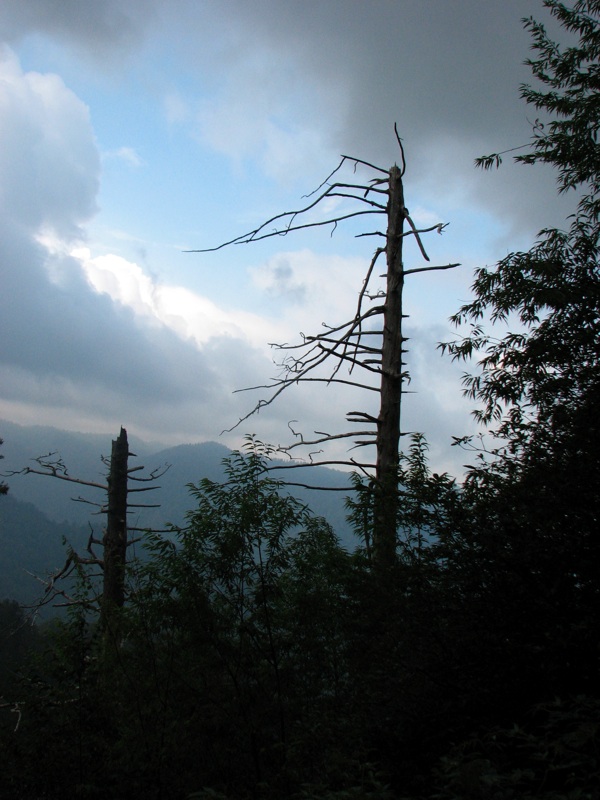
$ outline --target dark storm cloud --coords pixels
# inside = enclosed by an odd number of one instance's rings
[[[19,241],[0,225],[0,257],[3,268],[3,289],[0,301],[3,335],[0,343],[1,363],[35,374],[43,383],[52,378],[95,386],[98,392],[104,386],[110,391],[128,397],[131,403],[150,402],[177,402],[182,395],[200,389],[198,378],[207,370],[197,350],[163,327],[153,327],[136,319],[131,310],[113,303],[108,296],[95,293],[84,278],[80,265],[68,256],[49,256],[43,248],[25,240]],[[58,275],[58,284],[51,280],[51,274]]]
[[[430,131],[432,137],[442,132],[453,136],[467,131],[490,135],[504,128],[507,122],[522,118],[522,110],[515,110],[514,96],[520,82],[528,78],[528,70],[521,64],[527,56],[529,40],[520,18],[542,9],[541,4],[523,0],[505,0],[501,3],[483,3],[478,0],[462,0],[458,2],[423,2],[419,0],[381,0],[375,4],[354,0],[339,2],[307,1],[300,8],[294,4],[264,0],[258,3],[224,3],[230,25],[244,26],[251,46],[253,37],[260,38],[265,46],[298,54],[306,63],[309,71],[321,75],[323,80],[336,80],[349,85],[353,100],[348,117],[348,138],[363,148],[374,145],[379,150],[389,146],[387,131],[373,123],[398,121],[402,133]]]
[[[509,236],[534,235],[542,226],[561,223],[572,206],[557,199],[552,173],[509,165],[510,159],[497,175],[481,174],[472,167],[476,156],[528,143],[535,112],[519,99],[519,85],[532,77],[524,62],[530,55],[530,39],[520,20],[531,15],[547,23],[553,34],[563,34],[539,0],[428,2],[424,0],[306,0],[302,3],[283,3],[279,0],[204,0],[173,0],[166,4],[136,0],[5,0],[0,11],[0,34],[13,38],[33,32],[42,33],[85,52],[125,51],[145,41],[165,38],[171,60],[187,59],[188,66],[214,93],[214,104],[220,104],[219,91],[233,111],[221,110],[205,132],[211,144],[226,151],[229,138],[232,150],[261,152],[278,119],[288,117],[299,131],[287,153],[272,147],[262,165],[266,172],[283,168],[268,162],[281,158],[292,172],[294,158],[322,163],[324,147],[332,158],[342,151],[387,166],[399,157],[392,130],[397,121],[409,161],[406,184],[410,194],[424,195],[433,206],[480,208],[503,220]],[[103,61],[107,70],[119,69],[119,62]]]
[[[17,238],[22,235],[33,237],[44,229],[50,229],[60,236],[72,237],[78,235],[81,225],[91,217],[96,209],[96,194],[98,190],[100,162],[87,109],[56,75],[23,74],[17,60],[9,49],[0,44],[0,205],[9,243],[12,230]]]
[[[407,189],[425,196],[433,206],[478,208],[502,219],[511,234],[532,236],[544,225],[561,223],[571,205],[557,199],[552,172],[512,165],[510,155],[498,174],[490,175],[474,170],[475,157],[528,143],[536,113],[519,98],[519,86],[531,80],[531,72],[524,62],[531,54],[529,34],[523,29],[522,18],[533,16],[547,23],[554,34],[561,33],[540,0],[425,2],[421,0],[380,0],[375,4],[360,0],[309,0],[301,4],[266,0],[250,3],[234,0],[206,3],[197,17],[197,35],[207,37],[206,18],[219,30],[218,49],[209,42],[188,57],[202,59],[203,70],[210,69],[207,58],[213,58],[221,73],[229,74],[229,93],[235,97],[235,85],[248,92],[248,113],[260,111],[266,84],[277,96],[268,107],[271,118],[295,103],[300,110],[296,124],[317,129],[332,154],[343,152],[373,161],[384,168],[400,158],[392,130],[396,121],[408,156]],[[255,87],[246,85],[248,73],[257,78]],[[256,69],[257,56],[262,53],[264,71]],[[289,152],[288,162],[306,155]],[[245,119],[238,119],[239,130],[243,132]],[[223,140],[231,134],[223,129]]]
[[[0,10],[0,38],[11,43],[31,34],[43,34],[72,45],[81,53],[93,57],[102,57],[115,50],[127,50],[139,42],[146,26],[153,17],[155,3],[150,0],[77,0],[3,0]]]

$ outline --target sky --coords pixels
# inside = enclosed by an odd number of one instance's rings
[[[289,443],[291,426],[309,438],[313,430],[342,431],[347,410],[376,411],[374,392],[347,395],[336,386],[295,388],[228,433],[265,393],[235,391],[268,383],[279,373],[271,343],[291,342],[351,318],[374,247],[373,237],[355,238],[358,232],[374,229],[371,219],[309,230],[207,253],[185,252],[215,246],[256,227],[279,212],[300,208],[346,153],[386,169],[400,159],[393,128],[396,122],[406,152],[405,199],[416,225],[449,224],[425,240],[432,264],[461,263],[459,269],[408,278],[405,296],[411,389],[403,404],[403,430],[426,433],[433,468],[460,474],[466,456],[451,445],[452,437],[476,432],[470,405],[460,394],[464,368],[441,356],[436,344],[457,336],[448,318],[469,299],[474,270],[531,245],[542,226],[562,225],[573,204],[557,197],[552,172],[505,162],[501,170],[483,173],[473,167],[475,157],[528,143],[535,114],[519,97],[519,84],[529,81],[529,37],[520,19],[533,15],[558,31],[539,0],[188,0],[2,0],[0,14],[0,419],[116,436],[121,425],[142,438],[165,445],[212,440],[237,448],[249,432],[274,445]],[[406,244],[406,268],[424,266],[416,246]],[[322,215],[342,213],[347,206],[328,201]],[[341,457],[346,448],[338,444],[329,457]],[[342,177],[357,180],[350,169]]]

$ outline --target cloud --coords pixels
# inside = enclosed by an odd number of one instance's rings
[[[92,259],[85,251],[83,226],[95,213],[100,161],[87,109],[57,76],[22,72],[15,57],[6,51],[0,69],[0,264],[2,269],[0,363],[2,402],[13,411],[37,408],[37,421],[88,417],[113,429],[122,422],[133,420],[132,428],[153,430],[155,439],[197,433],[198,438],[214,438],[236,415],[230,394],[237,385],[230,384],[222,358],[232,358],[231,382],[238,367],[242,377],[249,365],[268,361],[241,337],[241,326],[219,319],[219,309],[198,297],[193,311],[200,318],[196,328],[178,329],[177,316],[185,326],[187,316],[176,311],[192,300],[182,288],[154,286],[138,267],[114,255]],[[203,352],[198,345],[211,341],[210,348]],[[235,340],[235,348],[228,346],[227,339]]]
[[[227,155],[237,167],[258,161],[262,172],[283,183],[324,172],[341,151],[387,166],[400,157],[391,128],[397,121],[408,158],[407,186],[419,203],[434,194],[445,212],[454,198],[474,208],[483,207],[509,221],[512,235],[533,236],[544,224],[562,222],[570,204],[556,200],[552,175],[542,169],[510,168],[510,158],[497,176],[475,172],[472,161],[478,155],[527,143],[532,135],[528,115],[535,113],[519,99],[519,84],[532,80],[530,70],[522,63],[529,54],[530,39],[520,20],[532,14],[548,24],[552,34],[558,33],[542,3],[520,0],[484,4],[477,0],[433,5],[412,0],[383,0],[374,7],[362,0],[346,0],[341,14],[338,0],[309,0],[301,5],[273,0],[208,0],[202,3],[180,0],[164,4],[142,0],[106,0],[96,3],[73,0],[5,0],[0,9],[0,33],[12,40],[33,32],[78,49],[79,56],[112,50],[152,53],[177,64],[189,76],[177,87],[166,76],[157,83],[170,122],[187,123],[195,116],[195,135],[216,152]],[[127,60],[103,57],[96,67],[109,71],[129,69]]]
[[[253,220],[274,185],[274,194],[297,184],[312,189],[345,152],[387,167],[400,157],[392,126],[397,121],[407,154],[406,198],[416,221],[452,222],[440,245],[436,238],[431,254],[472,266],[518,246],[523,248],[541,226],[563,220],[567,206],[554,198],[553,176],[507,163],[499,172],[483,174],[472,169],[475,156],[526,142],[530,135],[526,106],[519,100],[519,84],[531,78],[523,63],[530,43],[519,19],[529,14],[547,16],[541,5],[522,0],[430,4],[416,0],[346,1],[308,0],[300,5],[272,0],[173,0],[167,4],[138,0],[4,0],[0,6],[0,35],[8,41],[44,42],[56,64],[69,62],[72,76],[82,63],[123,79],[153,94],[161,118],[231,162],[238,186],[222,171],[223,161],[201,151],[207,182],[213,169],[226,175],[213,199],[217,213]],[[87,107],[57,75],[24,72],[8,47],[0,60],[0,266],[4,273],[0,307],[5,333],[0,343],[4,402],[60,418],[96,420],[111,427],[134,416],[139,429],[152,430],[152,437],[210,438],[247,410],[246,396],[230,396],[233,389],[264,382],[272,372],[263,342],[292,340],[300,331],[311,333],[352,316],[369,256],[364,249],[329,255],[338,244],[287,251],[260,250],[262,260],[250,272],[250,284],[227,288],[227,303],[211,301],[179,280],[152,277],[130,256],[96,247],[85,236],[97,207],[101,160]],[[415,334],[413,374],[420,395],[406,398],[407,425],[444,442],[450,430],[459,435],[464,416],[457,373],[435,353],[431,311],[445,292],[447,304],[469,281],[466,268],[430,282],[421,275],[407,293]],[[273,432],[293,418],[310,419],[313,403],[328,429],[343,419],[346,401],[330,392],[326,403],[304,389],[256,420]],[[152,158],[153,132],[144,131],[144,150],[114,141],[104,156],[137,168],[144,152],[143,186],[155,188]],[[248,292],[261,306],[256,313],[238,310],[233,291]],[[255,206],[244,205],[257,175],[271,179]],[[176,236],[190,239],[191,224]]]
[[[217,152],[227,155],[240,169],[247,160],[256,160],[265,175],[278,182],[288,183],[292,180],[297,181],[308,169],[314,169],[316,160],[325,169],[332,150],[332,143],[326,123],[328,115],[317,117],[314,113],[315,106],[327,109],[329,102],[315,83],[306,91],[307,74],[289,59],[278,58],[275,66],[268,50],[263,54],[257,49],[252,51],[242,69],[228,71],[228,77],[219,90],[201,103],[197,113],[197,129],[200,140]]]
[[[91,286],[99,293],[107,296],[124,308],[132,310],[136,316],[152,326],[164,326],[174,332],[184,341],[193,341],[199,348],[214,338],[231,337],[261,348],[269,336],[269,323],[257,315],[237,309],[227,311],[207,298],[185,287],[161,282],[149,275],[137,264],[114,254],[92,256],[89,248],[79,247],[70,252],[77,259]]]
[[[145,163],[133,147],[123,146],[120,148],[103,153],[103,159],[108,160],[116,160],[121,161],[134,168],[139,168]]]
[[[421,325],[408,323],[405,328],[408,339],[406,360],[411,379],[407,387],[408,392],[403,399],[403,427],[406,432],[424,432],[430,448],[428,456],[433,470],[438,472],[447,471],[455,475],[460,475],[468,458],[456,447],[452,447],[452,437],[474,434],[477,429],[472,413],[475,405],[463,396],[462,375],[475,365],[453,363],[447,355],[442,355],[438,348],[438,343],[455,338],[451,331],[437,324]],[[408,450],[409,442],[403,436],[401,447]]]
[[[407,186],[409,196],[422,204],[434,195],[445,215],[454,203],[485,209],[506,219],[509,235],[531,238],[544,224],[561,223],[571,206],[556,198],[551,171],[510,167],[510,158],[497,176],[474,171],[473,161],[478,155],[527,143],[532,135],[528,115],[534,114],[519,98],[519,85],[532,79],[525,62],[531,41],[520,20],[532,14],[553,26],[546,8],[529,0],[506,0],[501,3],[461,2],[428,4],[411,0],[383,1],[374,6],[361,0],[347,0],[342,12],[338,0],[309,0],[301,5],[273,0],[224,0],[196,3],[189,0],[173,0],[168,5],[140,0],[106,0],[102,3],[83,3],[78,0],[5,0],[0,11],[0,31],[12,38],[34,32],[78,48],[79,54],[110,48],[151,53],[178,65],[188,76],[179,87],[165,76],[156,82],[169,121],[185,125],[217,153],[227,155],[238,169],[258,162],[262,173],[284,183],[325,172],[341,151],[387,166],[399,158],[392,127],[397,122],[408,156]],[[126,60],[103,58],[96,66],[109,71],[128,69]]]
[[[110,431],[123,422],[133,430],[166,441],[215,438],[248,410],[247,398],[231,394],[237,389],[266,381],[273,370],[264,345],[281,326],[251,313],[225,309],[184,287],[162,283],[146,274],[139,265],[115,254],[93,256],[85,238],[85,226],[95,213],[101,163],[87,108],[57,76],[23,72],[14,54],[4,51],[0,84],[0,158],[1,215],[0,220],[0,262],[4,274],[0,305],[4,333],[0,342],[1,407],[21,422],[75,423]],[[317,291],[318,258],[308,254],[287,256],[306,284],[308,297]],[[242,429],[227,440],[235,444],[247,429]],[[348,265],[341,262],[333,270],[343,271]]]
[[[103,0],[99,2],[92,0],[4,0],[0,9],[0,38],[12,43],[32,34],[43,34],[75,47],[81,56],[102,61],[108,54],[117,50],[122,53],[139,44],[148,25],[154,17],[155,0]],[[104,60],[105,67],[110,65]]]
[[[407,194],[421,204],[433,196],[444,214],[457,205],[486,210],[504,219],[512,236],[532,238],[543,225],[561,223],[571,206],[557,199],[551,170],[511,167],[511,157],[496,176],[474,170],[476,156],[528,143],[532,130],[527,117],[535,114],[519,99],[519,84],[532,80],[530,71],[523,63],[529,54],[530,39],[520,20],[532,14],[548,22],[548,10],[527,0],[507,0],[501,3],[462,2],[429,4],[410,0],[372,4],[359,0],[347,0],[342,9],[336,0],[309,0],[300,6],[278,0],[210,2],[196,6],[181,0],[178,7],[186,13],[169,15],[171,28],[181,34],[177,57],[203,75],[198,127],[202,142],[229,156],[237,166],[255,159],[264,173],[281,182],[324,173],[341,151],[387,167],[400,157],[392,129],[396,121],[407,153]],[[196,33],[192,38],[183,33],[182,25]]]
[[[255,286],[278,300],[277,313],[262,317],[237,311],[229,313],[193,292],[154,281],[137,265],[114,256],[91,257],[83,248],[76,252],[93,287],[135,314],[136,318],[155,325],[164,325],[184,340],[193,339],[199,346],[205,364],[213,369],[208,397],[201,398],[192,391],[177,400],[148,404],[142,416],[149,430],[160,430],[160,413],[169,414],[168,403],[176,403],[181,440],[186,440],[190,430],[201,430],[193,415],[212,403],[213,438],[251,411],[258,400],[270,397],[272,382],[281,372],[277,365],[287,351],[272,351],[274,363],[268,361],[266,341],[301,341],[300,331],[319,333],[324,319],[333,325],[352,317],[366,267],[365,260],[320,255],[309,250],[282,251],[251,271]],[[417,322],[408,326],[410,345],[408,359],[413,380],[403,402],[405,431],[424,431],[430,442],[430,460],[437,470],[461,471],[462,454],[450,448],[451,436],[474,432],[474,424],[467,418],[471,406],[461,397],[461,367],[440,356],[436,343],[451,336],[449,329]],[[344,421],[346,411],[358,408],[377,415],[377,394],[351,389],[308,384],[291,387],[274,403],[246,421],[224,441],[235,443],[248,430],[275,444],[289,444],[294,438],[288,423],[308,439],[315,438],[314,430],[341,432],[349,427]],[[328,458],[347,459],[350,443],[345,439],[325,449]],[[233,396],[231,392],[255,386],[263,388]],[[373,454],[362,449],[359,458],[373,458]],[[428,211],[420,210],[421,218],[428,218]]]
[[[352,316],[355,310],[356,297],[367,269],[367,263],[360,257],[348,258],[327,254],[320,254],[306,248],[301,250],[278,252],[261,265],[250,269],[250,274],[255,285],[280,304],[280,313],[285,315],[288,320],[293,316],[303,320],[303,327],[313,324],[320,325],[324,320],[331,324],[342,322],[341,316]]]
[[[166,93],[163,98],[164,111],[169,125],[175,125],[182,124],[188,121],[191,114],[190,108],[184,96],[178,91],[174,89],[170,89]]]
[[[46,227],[65,237],[79,236],[82,226],[96,212],[96,196],[99,185],[99,159],[87,107],[68,89],[57,75],[42,75],[35,72],[23,73],[15,56],[8,47],[0,48],[0,202],[4,219],[23,231],[36,232]]]

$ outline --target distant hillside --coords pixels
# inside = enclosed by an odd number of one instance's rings
[[[63,542],[63,537],[77,549],[84,550],[89,535],[85,527],[66,524],[59,524],[49,519],[30,503],[22,503],[9,494],[0,498],[0,599],[12,599],[24,604],[30,604],[43,594],[43,585],[33,576],[45,577],[63,566],[65,562],[66,552]]]
[[[146,466],[146,473],[170,465],[165,474],[157,480],[158,490],[143,495],[143,501],[160,504],[158,509],[141,509],[130,518],[133,525],[163,528],[167,522],[178,525],[184,524],[186,512],[195,507],[187,485],[196,484],[203,478],[219,481],[224,479],[223,460],[231,452],[224,446],[215,442],[181,445],[163,450],[130,436],[130,447],[137,457],[131,459],[130,464]],[[53,452],[59,453],[68,468],[70,475],[101,483],[105,482],[106,468],[100,457],[110,455],[112,437],[93,434],[72,433],[46,427],[26,427],[0,421],[0,436],[5,440],[1,451],[5,457],[0,466],[3,471],[17,470],[32,464],[35,457]],[[32,504],[54,522],[86,527],[91,523],[100,532],[104,518],[92,515],[93,507],[85,503],[73,502],[74,496],[95,502],[103,501],[102,491],[50,478],[33,475],[15,475],[7,479],[12,499]],[[315,513],[324,516],[332,525],[347,547],[353,548],[356,544],[345,519],[344,492],[320,492],[291,487],[288,492],[306,502]],[[290,471],[273,473],[278,477],[314,485],[341,487],[348,486],[348,476],[338,471],[318,467],[300,470],[292,477]]]
[[[111,437],[95,434],[74,433],[44,426],[22,426],[0,420],[0,436],[4,441],[1,451],[4,459],[0,464],[1,472],[21,470],[24,466],[35,466],[34,458],[52,453],[59,453],[69,470],[70,475],[103,483],[107,469],[100,458],[111,454]],[[71,484],[34,475],[10,477],[6,479],[10,486],[10,496],[33,504],[51,519],[59,522],[66,521],[88,524],[90,507],[70,501],[72,497],[84,494],[83,487],[77,487]],[[142,457],[155,448],[134,437],[130,437],[131,449]],[[95,500],[92,489],[85,493],[86,499]]]
[[[149,493],[143,500],[161,505],[159,509],[140,510],[139,523],[157,528],[164,527],[166,522],[181,526],[184,522],[186,512],[193,508],[194,501],[190,496],[188,484],[192,483],[197,484],[204,477],[217,482],[226,479],[222,462],[232,451],[219,443],[210,442],[199,444],[181,445],[157,452],[143,459],[136,459],[131,463],[144,463],[148,471],[167,466],[168,470],[156,483],[160,488],[155,492]]]
[[[159,528],[166,521],[176,524],[183,524],[186,511],[194,508],[194,502],[189,492],[188,483],[198,484],[202,478],[218,481],[224,480],[223,460],[232,452],[218,443],[210,442],[199,444],[179,446],[158,452],[145,461],[149,467],[158,464],[171,464],[168,471],[158,482],[162,488],[152,495],[152,501],[160,502],[160,509],[140,512],[140,518]],[[325,517],[348,546],[353,548],[355,544],[346,520],[345,492],[327,491],[321,492],[292,486],[283,490],[298,498],[308,505],[314,513]],[[348,476],[340,471],[315,467],[293,473],[289,470],[272,472],[274,478],[333,488],[348,486]]]

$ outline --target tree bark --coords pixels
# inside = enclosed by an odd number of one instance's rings
[[[129,449],[126,430],[122,427],[118,438],[112,442],[112,449],[108,482],[108,500],[107,523],[104,539],[104,579],[101,612],[102,627],[106,629],[111,613],[123,607],[125,598],[125,576],[127,537],[127,490]]]
[[[388,224],[386,238],[386,298],[383,319],[383,331],[381,372],[380,411],[377,423],[376,445],[377,449],[373,543],[373,560],[379,566],[392,565],[396,556],[396,527],[398,500],[398,475],[403,361],[402,360],[404,339],[402,333],[403,308],[402,303],[404,280],[403,253],[403,237],[405,214],[402,173],[395,164],[389,171]]]

